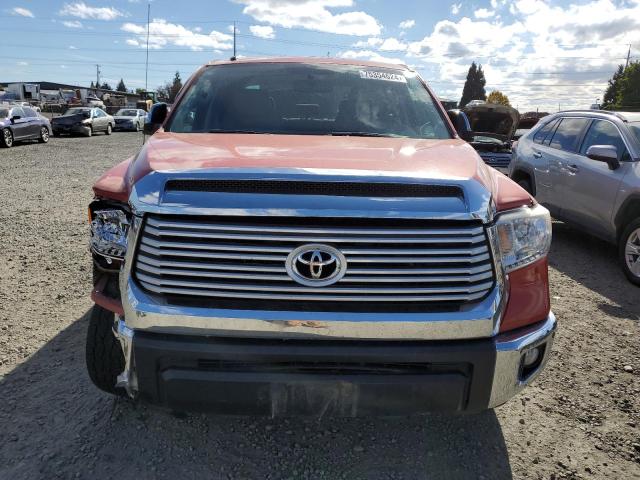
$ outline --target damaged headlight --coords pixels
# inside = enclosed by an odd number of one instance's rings
[[[94,252],[107,257],[124,258],[127,246],[127,235],[129,227],[129,221],[125,212],[121,210],[111,209],[107,210],[99,210],[92,212],[91,229],[91,247]]]
[[[497,241],[501,260],[506,273],[530,264],[547,255],[551,244],[552,230],[550,215],[547,209],[540,205],[536,205],[532,208],[524,208],[499,215],[492,229]]]

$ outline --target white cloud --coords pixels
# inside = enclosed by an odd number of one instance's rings
[[[133,46],[140,46],[140,43],[135,39],[126,39],[125,43],[128,45]]]
[[[70,28],[83,28],[83,24],[79,21],[75,20],[71,21],[63,21],[62,24],[67,27]]]
[[[382,28],[379,22],[372,16],[362,11],[351,11],[336,13],[329,10],[335,8],[353,7],[353,0],[233,0],[237,3],[244,5],[243,14],[253,17],[256,21],[286,28],[302,28],[330,33],[360,36],[375,36],[379,34]]]
[[[77,47],[73,46],[74,45],[69,45],[69,46],[68,48],[72,50],[77,50]]]
[[[252,34],[260,38],[270,39],[275,38],[275,34],[274,30],[271,26],[255,25],[251,25],[249,28]]]
[[[412,19],[408,19],[408,20],[403,21],[399,24],[399,28],[404,30],[405,29],[409,29],[415,26],[416,21]]]
[[[350,50],[342,52],[338,55],[340,58],[351,59],[359,59],[371,61],[400,64],[404,64],[405,62],[403,59],[399,58],[386,57],[375,51],[365,50],[361,50],[357,51],[353,50]]]
[[[474,15],[476,18],[483,19],[489,18],[494,16],[495,15],[495,11],[489,10],[485,8],[481,8],[474,11]]]
[[[462,7],[462,3],[455,3],[451,5],[451,11],[452,15],[457,15],[460,11]]]
[[[28,62],[22,61],[17,62],[17,65],[20,66],[27,66],[29,65]]]
[[[165,19],[153,19],[149,26],[149,47],[155,49],[160,49],[168,45],[187,47],[197,51],[206,48],[210,48],[222,50],[227,50],[232,48],[232,36],[218,31],[212,31],[208,34],[203,34],[192,31],[179,24],[168,23]],[[146,45],[146,40],[147,26],[130,23],[124,23],[121,28],[123,31],[131,33],[137,36],[137,38],[128,39],[132,42],[127,41],[128,45],[136,46],[136,42],[139,46]]]
[[[378,48],[383,51],[405,51],[407,48],[407,44],[400,41],[395,38],[387,38],[380,44]]]
[[[81,1],[80,2],[70,3],[65,3],[59,13],[60,15],[77,17],[83,19],[112,20],[124,16],[124,13],[112,7],[91,7]]]
[[[383,41],[384,40],[378,37],[371,37],[366,40],[362,40],[357,42],[353,44],[353,47],[360,48],[367,48],[376,47],[382,43]]]
[[[14,15],[32,18],[34,18],[34,14],[29,10],[25,8],[19,7],[14,7],[10,12]]]

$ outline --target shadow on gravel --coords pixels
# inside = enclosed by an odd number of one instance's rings
[[[560,222],[553,222],[553,239],[550,256],[550,266],[564,274],[593,291],[608,299],[611,303],[599,302],[598,307],[608,315],[624,319],[640,319],[640,303],[638,299],[640,289],[627,281],[618,263],[616,246],[589,235]],[[571,296],[573,292],[561,291],[561,295]]]
[[[146,478],[305,479],[468,479],[512,479],[511,470],[501,427],[493,411],[471,416],[436,416],[394,419],[325,419],[321,420],[242,418],[197,414],[177,416],[161,409],[112,398],[93,387],[85,373],[84,344],[88,318],[86,314],[0,380],[0,478],[22,479],[43,478],[89,478],[93,480],[116,478]]]

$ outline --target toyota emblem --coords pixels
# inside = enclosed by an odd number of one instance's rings
[[[287,272],[291,278],[302,285],[319,287],[333,284],[339,281],[343,277],[346,272],[347,263],[343,254],[335,248],[330,246],[318,244],[310,244],[298,247],[288,255],[286,262],[286,268]]]

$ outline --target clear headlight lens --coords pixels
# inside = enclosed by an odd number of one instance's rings
[[[530,264],[547,255],[551,244],[552,230],[550,215],[547,209],[540,205],[530,208],[523,208],[516,211],[505,213],[499,216],[492,228],[498,244],[500,257],[505,271],[509,272]]]
[[[94,212],[94,217],[91,223],[91,248],[97,253],[109,257],[124,258],[127,246],[127,236],[129,225],[129,221],[124,211],[112,209],[114,210],[99,210]]]

